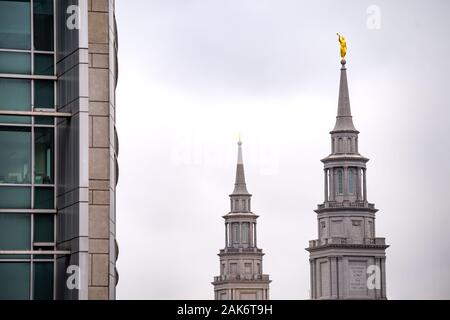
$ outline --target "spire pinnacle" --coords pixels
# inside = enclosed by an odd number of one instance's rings
[[[242,151],[242,146],[243,144],[241,140],[241,137],[239,137],[238,148],[238,155],[237,166],[236,175],[235,188],[233,194],[234,195],[245,195],[249,194],[246,187],[243,158]]]
[[[350,131],[357,132],[357,131],[353,123],[352,117],[347,77],[346,61],[344,58],[341,62],[342,66],[341,73],[339,95],[338,111],[336,124],[333,132],[346,131]]]

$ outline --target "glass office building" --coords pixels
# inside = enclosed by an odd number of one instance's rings
[[[115,88],[117,81],[117,42],[113,0],[0,0],[0,299],[27,299],[42,300],[65,299],[114,299],[118,275],[115,267],[118,251],[115,236],[115,194],[118,172],[117,166],[118,144],[115,128]]]

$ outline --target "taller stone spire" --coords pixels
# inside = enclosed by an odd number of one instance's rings
[[[220,276],[215,277],[213,281],[215,300],[269,300],[269,285],[271,282],[268,275],[263,274],[263,251],[257,247],[257,219],[260,218],[251,211],[251,200],[252,196],[247,190],[245,178],[242,150],[242,141],[238,142],[238,156],[236,176],[234,192],[230,196],[230,202],[231,208],[229,213],[223,217],[225,220],[225,249],[221,250],[219,254],[220,260]]]
[[[357,132],[357,131],[353,123],[349,93],[348,85],[346,64],[346,60],[342,60],[341,65],[342,63],[341,73],[339,94],[338,111],[336,125],[332,132],[340,132],[344,131]]]
[[[346,63],[344,59],[342,63],[337,124],[331,134],[331,154],[323,160],[324,166],[324,202],[317,207],[317,212],[319,234],[317,240],[311,240],[309,246],[311,270],[311,299],[373,299],[378,300],[387,299],[386,292],[386,252],[387,247],[385,239],[376,237],[375,218],[378,211],[373,204],[368,201],[367,182],[367,163],[370,161],[359,153],[359,133],[354,127],[351,113],[347,77]]]

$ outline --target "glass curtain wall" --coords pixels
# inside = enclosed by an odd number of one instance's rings
[[[54,17],[54,0],[0,0],[0,111],[8,111],[0,116],[0,299],[21,299],[50,300],[54,299],[55,256],[51,254],[55,251],[56,232],[55,165],[55,148],[56,144],[55,117],[39,117],[30,112],[56,112],[55,99],[56,95]]]

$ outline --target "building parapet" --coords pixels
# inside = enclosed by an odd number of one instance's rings
[[[225,248],[220,251],[220,254],[233,253],[262,253],[263,251],[262,249],[254,248]]]
[[[366,238],[361,240],[363,241],[356,241],[352,239],[348,238],[338,237],[334,237],[332,238],[328,238],[310,241],[309,246],[309,248],[313,248],[331,245],[369,245],[382,246],[386,246],[386,242],[385,238]]]
[[[214,277],[214,282],[217,283],[229,281],[270,281],[270,276],[268,275],[264,275],[250,274],[248,275],[226,275],[218,276]]]
[[[323,204],[318,205],[318,210],[321,210],[331,208],[367,208],[372,210],[376,210],[375,208],[375,204],[373,204],[366,202],[356,202],[344,201],[342,202],[327,202]]]

